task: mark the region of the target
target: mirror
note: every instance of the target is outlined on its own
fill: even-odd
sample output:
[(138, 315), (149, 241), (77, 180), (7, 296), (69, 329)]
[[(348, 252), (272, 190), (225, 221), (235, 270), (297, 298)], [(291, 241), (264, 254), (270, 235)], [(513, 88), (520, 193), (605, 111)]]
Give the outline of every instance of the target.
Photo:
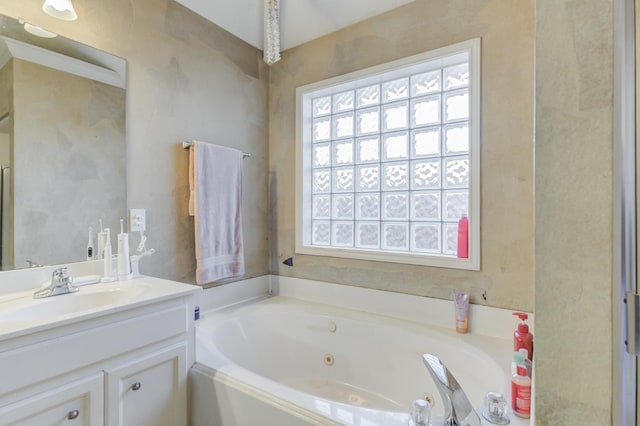
[(119, 219), (126, 219), (125, 100), (126, 61), (122, 59), (15, 19), (0, 15), (0, 251), (1, 270), (33, 266), (29, 262), (40, 264), (60, 264), (87, 260), (87, 245), (91, 226), (95, 245), (100, 218), (105, 228), (111, 228), (112, 245), (119, 230)]

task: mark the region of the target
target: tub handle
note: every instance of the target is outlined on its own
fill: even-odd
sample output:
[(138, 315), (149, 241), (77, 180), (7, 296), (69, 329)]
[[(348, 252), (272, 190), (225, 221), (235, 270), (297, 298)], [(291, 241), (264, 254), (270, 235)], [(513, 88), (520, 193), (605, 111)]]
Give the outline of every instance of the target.
[(131, 389), (134, 391), (138, 391), (141, 387), (141, 383), (139, 382), (134, 383), (131, 387)]

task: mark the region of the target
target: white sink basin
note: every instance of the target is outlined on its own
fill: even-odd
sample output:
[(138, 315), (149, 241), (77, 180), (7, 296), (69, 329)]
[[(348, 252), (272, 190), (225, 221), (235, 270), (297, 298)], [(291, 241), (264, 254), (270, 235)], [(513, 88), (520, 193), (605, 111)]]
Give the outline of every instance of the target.
[(147, 283), (137, 283), (133, 284), (124, 282), (125, 283), (97, 284), (91, 286), (81, 287), (79, 291), (73, 293), (38, 299), (34, 299), (32, 292), (22, 293), (14, 298), (6, 299), (0, 303), (0, 322), (13, 322), (32, 321), (69, 315), (101, 308), (106, 306), (124, 304), (132, 302), (151, 289), (151, 285)]

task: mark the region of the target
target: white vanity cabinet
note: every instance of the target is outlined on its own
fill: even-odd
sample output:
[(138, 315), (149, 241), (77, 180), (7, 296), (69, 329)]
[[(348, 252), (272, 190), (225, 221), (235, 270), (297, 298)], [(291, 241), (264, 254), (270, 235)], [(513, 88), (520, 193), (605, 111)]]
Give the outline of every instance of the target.
[(104, 399), (103, 386), (103, 374), (99, 373), (85, 379), (79, 380), (48, 391), (42, 392), (26, 399), (0, 409), (0, 423), (4, 425), (39, 426), (47, 425), (96, 426), (103, 424), (103, 403)]
[(179, 344), (106, 371), (106, 426), (125, 426), (129, 425), (144, 426), (167, 426), (186, 425), (187, 411), (186, 377), (187, 371), (185, 367), (186, 349), (186, 344)]
[(174, 294), (99, 312), (89, 315), (32, 328), (0, 340), (0, 425), (139, 426), (180, 426), (188, 424), (187, 405), (187, 372), (194, 359), (193, 305), (194, 294), (201, 289), (174, 282), (180, 290)]

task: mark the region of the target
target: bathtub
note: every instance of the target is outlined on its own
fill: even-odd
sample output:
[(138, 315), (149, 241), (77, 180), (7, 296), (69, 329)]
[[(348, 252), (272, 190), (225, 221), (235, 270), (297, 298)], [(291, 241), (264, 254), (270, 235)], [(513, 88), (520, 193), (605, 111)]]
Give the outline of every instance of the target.
[[(382, 426), (407, 425), (409, 409), (413, 400), (424, 397), (432, 402), (434, 425), (441, 421), (444, 412), (443, 403), (431, 376), (422, 361), (422, 355), (428, 352), (438, 356), (457, 379), (474, 407), (480, 412), (487, 391), (499, 391), (508, 398), (510, 394), (510, 360), (511, 344), (509, 340), (472, 334), (460, 335), (449, 329), (280, 296), (275, 296), (206, 313), (196, 324), (196, 363), (190, 371), (192, 425), (272, 425), (277, 426), (313, 424), (327, 425)], [(510, 414), (512, 425), (524, 425), (529, 423)]]

